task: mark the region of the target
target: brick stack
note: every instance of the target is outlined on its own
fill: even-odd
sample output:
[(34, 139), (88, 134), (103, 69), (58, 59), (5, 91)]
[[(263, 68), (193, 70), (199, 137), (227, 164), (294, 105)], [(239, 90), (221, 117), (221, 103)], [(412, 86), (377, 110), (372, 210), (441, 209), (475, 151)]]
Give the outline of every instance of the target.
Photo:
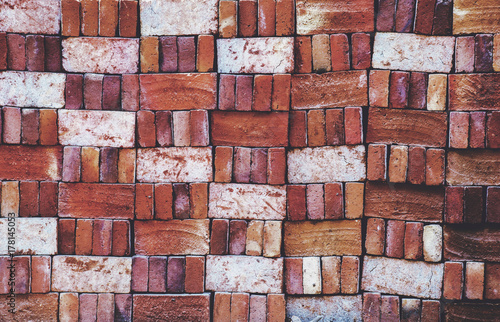
[[(500, 312), (500, 0), (206, 0), (49, 0), (39, 1), (19, 0), (0, 3), (0, 233), (0, 316), (7, 320), (198, 321), (307, 321), (316, 320), (417, 321), (496, 320)], [(8, 238), (15, 236), (16, 314), (8, 313), (9, 273)], [(7, 229), (10, 217), (15, 216), (16, 233), (8, 235)]]

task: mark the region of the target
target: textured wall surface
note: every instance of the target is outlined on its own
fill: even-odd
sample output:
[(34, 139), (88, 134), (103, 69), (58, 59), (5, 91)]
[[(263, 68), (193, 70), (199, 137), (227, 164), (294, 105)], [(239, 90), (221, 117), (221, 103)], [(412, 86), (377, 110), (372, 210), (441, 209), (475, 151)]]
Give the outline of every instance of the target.
[(499, 321), (500, 307), (500, 0), (0, 0), (0, 321), (294, 321)]

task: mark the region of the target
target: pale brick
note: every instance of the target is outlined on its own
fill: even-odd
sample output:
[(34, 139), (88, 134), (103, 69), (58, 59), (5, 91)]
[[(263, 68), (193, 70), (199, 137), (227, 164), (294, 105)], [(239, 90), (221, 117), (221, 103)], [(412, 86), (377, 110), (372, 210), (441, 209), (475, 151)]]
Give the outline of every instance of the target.
[(217, 39), (218, 68), (218, 73), (292, 73), (294, 66), (294, 40), (290, 37), (280, 37), (278, 38), (273, 37), (269, 38), (249, 38)]
[(500, 70), (500, 34), (496, 34), (494, 37), (493, 52), (493, 69), (497, 72), (499, 72)]
[(321, 321), (362, 321), (362, 295), (357, 295), (355, 296), (331, 296), (309, 297), (291, 297), (287, 298), (286, 310), (288, 320), (295, 316), (302, 321), (313, 321), (320, 316), (322, 317)]
[(76, 37), (62, 40), (62, 62), (64, 70), (68, 72), (91, 73), (109, 73), (113, 74), (134, 73), (138, 72), (139, 52), (139, 39), (98, 37)]
[(363, 263), (362, 284), (361, 288), (365, 291), (379, 292), (417, 297), (438, 299), (441, 297), (441, 293), (443, 277), (443, 264), (431, 264), (423, 262), (413, 261), (380, 257), (365, 256)]
[[(15, 246), (16, 254), (37, 255), (53, 255), (57, 253), (57, 218), (15, 218), (15, 238), (16, 242)], [(8, 219), (3, 217), (0, 221), (1, 240), (3, 240), (0, 244), (0, 254), (8, 254)]]
[(283, 258), (276, 259), (244, 256), (214, 256), (208, 255), (206, 265), (206, 289), (213, 291), (247, 292), (256, 293), (282, 293), (283, 283)]
[(279, 257), (281, 250), (281, 239), (282, 225), (281, 221), (266, 221), (264, 226), (263, 247), (263, 256), (268, 257)]
[(428, 79), (427, 102), (427, 109), (437, 111), (444, 111), (446, 107), (447, 91), (447, 75), (441, 74), (431, 74)]
[(285, 218), (286, 214), (286, 188), (283, 186), (257, 185), (249, 184), (233, 184), (211, 183), (209, 190), (209, 217), (214, 218), (275, 220), (281, 220)]
[(455, 41), (453, 37), (426, 36), (406, 33), (376, 33), (375, 38), (372, 61), (372, 68), (383, 69), (447, 73), (451, 72), (454, 51)]
[(366, 176), (365, 155), (365, 148), (362, 144), (358, 146), (347, 146), (325, 147), (298, 149), (289, 151), (288, 156), (288, 179), (290, 183), (316, 183), (331, 182), (360, 181), (364, 180)]
[(258, 256), (262, 254), (263, 246), (263, 239), (264, 221), (260, 221), (254, 220), (256, 221), (250, 221), (248, 225), (246, 239), (246, 255), (254, 256)]
[(52, 273), (52, 291), (61, 292), (96, 292), (129, 293), (130, 289), (132, 262), (132, 258), (128, 257), (102, 257), (94, 256), (90, 257), (86, 256), (53, 256)]
[(19, 216), (20, 199), (19, 198), (20, 195), (19, 190), (19, 181), (5, 181), (1, 183), (1, 217), (12, 217), (8, 214), (14, 214), (14, 218)]
[(425, 225), (423, 232), (423, 245), (424, 261), (437, 262), (441, 261), (443, 234), (442, 227), (439, 225)]
[(170, 148), (138, 149), (137, 160), (137, 179), (141, 182), (202, 182), (211, 181), (213, 176), (212, 171), (212, 151), (211, 147), (204, 147), (200, 148), (190, 147), (176, 147)]
[(58, 120), (59, 143), (63, 145), (92, 146), (125, 147), (134, 147), (135, 141), (135, 113), (131, 112), (105, 111), (67, 110), (60, 110)]
[(23, 72), (5, 71), (0, 73), (0, 105), (6, 105), (19, 107), (58, 108), (62, 108), (65, 104), (65, 91), (66, 75), (58, 73), (32, 72)]
[(7, 32), (16, 33), (45, 34), (59, 34), (60, 30), (61, 8), (61, 0), (55, 0), (33, 1), (29, 0), (4, 1), (0, 6), (0, 30)]
[(145, 36), (162, 35), (179, 35), (202, 34), (212, 34), (217, 32), (218, 0), (205, 0), (207, 1), (191, 0), (180, 1), (174, 0), (165, 0), (161, 1), (153, 0), (139, 0), (140, 9), (141, 35)]
[(59, 321), (64, 322), (69, 322), (78, 320), (79, 304), (78, 293), (61, 293), (59, 300)]
[(303, 257), (303, 286), (304, 294), (321, 294), (321, 272), (320, 257)]
[(484, 33), (500, 33), (500, 7), (497, 0), (455, 0), (453, 3), (453, 33), (456, 34)]
[(500, 151), (496, 150), (474, 150), (464, 151), (456, 150), (454, 151), (449, 151), (447, 155), (446, 174), (446, 182), (450, 185), (500, 185)]

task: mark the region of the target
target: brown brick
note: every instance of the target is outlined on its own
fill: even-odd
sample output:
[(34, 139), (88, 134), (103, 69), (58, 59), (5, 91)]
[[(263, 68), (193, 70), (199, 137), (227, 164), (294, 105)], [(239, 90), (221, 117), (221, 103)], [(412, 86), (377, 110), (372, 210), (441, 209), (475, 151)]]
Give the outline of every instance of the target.
[(364, 189), (364, 184), (355, 182), (349, 182), (345, 184), (345, 218), (350, 219), (354, 219), (363, 217), (363, 211)]
[(154, 206), (155, 214), (155, 219), (162, 219), (164, 220), (173, 219), (173, 190), (171, 184), (156, 184), (154, 193), (155, 195), (155, 202)]
[(250, 302), (249, 307), (250, 305), (249, 314), (249, 321), (262, 321), (266, 319), (265, 315), (261, 313), (263, 313), (267, 311), (267, 299), (266, 295), (250, 295)]
[(121, 88), (122, 92), (121, 97), (122, 109), (125, 111), (137, 111), (139, 108), (139, 80), (138, 75), (128, 74), (122, 76), (122, 86)]
[(431, 322), (439, 322), (440, 320), (441, 310), (441, 306), (440, 301), (436, 300), (422, 300), (421, 319), (421, 320), (425, 320)]
[(154, 188), (153, 184), (137, 184), (135, 194), (135, 218), (143, 220), (153, 219), (153, 214), (154, 206), (153, 208), (154, 194), (153, 190)]
[(232, 38), (237, 36), (237, 6), (239, 2), (227, 1), (219, 1), (219, 36), (223, 38)]
[(408, 164), (408, 146), (391, 146), (388, 173), (389, 171), (389, 181), (397, 183), (405, 183), (406, 179)]
[(287, 185), (287, 211), (288, 219), (293, 221), (296, 220), (306, 220), (306, 185)]
[(500, 112), (494, 111), (495, 112), (488, 113), (487, 130), (486, 139), (487, 137), (487, 147), (490, 148), (500, 148)]
[(149, 269), (148, 291), (157, 293), (160, 292), (166, 292), (166, 288), (167, 284), (166, 282), (167, 264), (167, 257), (158, 257), (149, 257), (149, 265), (148, 269)]
[(245, 293), (232, 293), (231, 298), (231, 321), (248, 321), (249, 309), (249, 294)]
[(267, 299), (267, 321), (272, 322), (277, 322), (285, 320), (286, 312), (286, 305), (285, 298), (284, 294), (268, 294)]
[(135, 167), (136, 153), (135, 149), (119, 149), (118, 172), (118, 183), (135, 183)]
[[(237, 75), (236, 78), (235, 109), (238, 110), (245, 111), (249, 111), (252, 109), (253, 97), (253, 75)], [(223, 76), (226, 77), (226, 75), (221, 75), (221, 81)], [(231, 106), (231, 104), (228, 105)]]
[(66, 146), (64, 148), (63, 169), (63, 173), (62, 180), (68, 182), (80, 182), (81, 160), (81, 147), (72, 147)]
[(22, 109), (22, 119), (21, 124), (22, 122), (21, 140), (22, 144), (36, 145), (38, 143), (39, 135), (39, 109)]
[(66, 88), (65, 92), (66, 96), (66, 103), (65, 108), (70, 109), (79, 109), (83, 108), (83, 75), (75, 74), (68, 74), (66, 78)]
[(241, 255), (245, 254), (245, 243), (246, 237), (247, 225), (246, 221), (242, 220), (231, 220), (229, 230), (229, 255)]
[(493, 35), (481, 34), (475, 36), (475, 61), (474, 63), (476, 72), (493, 72)]
[(414, 29), (415, 33), (420, 33), (430, 35), (432, 32), (434, 12), (435, 8), (436, 0), (424, 0), (417, 2), (416, 12), (415, 23)]
[(83, 147), (81, 153), (81, 178), (83, 182), (99, 182), (99, 149), (91, 147)]
[(159, 38), (160, 44), (160, 71), (165, 72), (177, 72), (178, 68), (178, 56), (177, 37), (173, 36), (164, 36)]
[(274, 36), (276, 33), (276, 0), (258, 0), (258, 35), (265, 37)]
[(447, 260), (466, 260), (489, 261), (497, 262), (500, 261), (500, 247), (497, 242), (498, 238), (500, 238), (500, 230), (493, 228), (486, 228), (478, 226), (473, 226), (469, 225), (465, 226), (461, 225), (445, 225), (443, 231), (444, 243), (443, 241), (444, 257)]
[(369, 74), (369, 94), (370, 106), (377, 107), (388, 107), (389, 91), (389, 83), (390, 71), (386, 70), (371, 70)]
[(249, 222), (247, 229), (246, 246), (246, 255), (251, 256), (257, 256), (262, 255), (263, 245), (264, 221), (254, 220)]
[(119, 7), (119, 33), (121, 37), (136, 37), (137, 33), (138, 11), (138, 1), (121, 0)]
[(397, 9), (395, 21), (395, 32), (411, 32), (413, 29), (413, 24), (415, 9), (415, 0), (406, 0), (402, 1), (398, 1), (397, 5)]
[(7, 55), (8, 51), (7, 42), (7, 36), (5, 32), (1, 32), (0, 35), (0, 70), (6, 70), (8, 65), (7, 64)]
[(373, 322), (380, 321), (381, 309), (381, 297), (380, 293), (363, 293), (363, 320), (369, 322)]
[(448, 35), (452, 34), (452, 26), (453, 4), (449, 2), (443, 2), (437, 2), (435, 10), (433, 28), (432, 35)]
[(482, 300), (484, 291), (484, 263), (476, 262), (467, 262), (465, 268), (465, 297), (469, 299)]
[(84, 101), (85, 109), (98, 110), (102, 109), (102, 89), (103, 75), (91, 74), (86, 74), (84, 80), (84, 90), (83, 97)]
[(463, 151), (457, 150), (448, 152), (447, 173), (447, 183), (451, 185), (496, 185), (500, 184), (498, 177), (498, 164), (500, 161), (500, 154), (495, 150), (483, 150)]
[[(456, 110), (473, 111), (478, 110), (495, 110), (500, 108), (500, 74), (490, 73), (492, 74), (453, 74), (449, 76), (449, 110)], [(481, 87), (481, 91), (476, 90)]]
[(229, 220), (217, 219), (212, 220), (212, 232), (210, 246), (211, 244), (210, 254), (219, 255), (224, 255), (228, 253), (228, 242), (229, 224)]
[(446, 187), (445, 215), (445, 222), (454, 224), (463, 223), (464, 221), (464, 187)]
[(207, 218), (208, 206), (208, 183), (191, 183), (190, 186), (190, 193), (189, 191), (190, 199), (190, 218), (195, 219), (200, 219)]
[(196, 64), (198, 72), (207, 72), (214, 71), (214, 61), (215, 41), (213, 35), (199, 35), (197, 41), (197, 59)]
[(481, 223), (483, 214), (484, 207), (483, 198), (483, 187), (466, 187), (464, 195), (464, 210), (463, 208), (464, 222), (467, 223)]
[(465, 149), (468, 147), (469, 129), (469, 113), (463, 112), (450, 112), (450, 127), (449, 142), (449, 146), (453, 148), (460, 148)]
[(307, 140), (309, 146), (323, 146), (326, 144), (325, 121), (325, 114), (323, 110), (310, 110), (307, 114), (307, 124), (308, 133)]
[(399, 297), (397, 296), (385, 295), (386, 296), (382, 296), (381, 307), (381, 321), (388, 321), (395, 322), (400, 321), (400, 314), (399, 310), (400, 304)]
[(286, 175), (286, 153), (284, 148), (271, 148), (268, 150), (267, 171), (267, 179), (269, 184), (284, 184)]
[(448, 320), (457, 321), (477, 320), (484, 321), (492, 321), (498, 317), (498, 311), (500, 307), (496, 302), (495, 304), (489, 303), (471, 303), (455, 302), (452, 302), (444, 304), (444, 309), (445, 315)]
[(389, 103), (389, 107), (394, 108), (405, 108), (408, 104), (408, 100), (409, 84), (410, 74), (407, 72), (391, 72), (390, 79)]
[(367, 228), (365, 244), (366, 252), (372, 255), (384, 255), (385, 239), (385, 220), (378, 218), (369, 218), (367, 222)]
[(425, 181), (425, 148), (417, 146), (413, 146), (409, 148), (409, 155), (408, 166), (407, 179), (410, 183), (415, 184), (423, 184)]
[(98, 219), (94, 221), (93, 229), (92, 246), (92, 255), (105, 256), (111, 255), (112, 247), (112, 220), (102, 220)]
[[(305, 147), (307, 144), (307, 132), (306, 134), (307, 122), (306, 111), (291, 111), (289, 115), (289, 121), (290, 125), (289, 126), (290, 132), (289, 136), (290, 146), (295, 147)], [(342, 131), (343, 129), (343, 121), (342, 123)], [(342, 117), (343, 120), (343, 114)]]
[(184, 283), (186, 274), (185, 273), (185, 257), (168, 257), (167, 276), (167, 293), (180, 293), (184, 292)]
[(253, 104), (252, 109), (255, 111), (270, 111), (271, 109), (272, 92), (273, 86), (273, 77), (270, 75), (255, 75), (254, 79), (253, 92)]
[(185, 292), (190, 293), (202, 293), (204, 290), (204, 284), (205, 262), (205, 258), (196, 256), (187, 256), (185, 263)]
[[(62, 147), (23, 146), (18, 146), (0, 145), (0, 179), (5, 180), (60, 180), (62, 176), (63, 155), (63, 151)], [(13, 163), (18, 166), (12, 167)]]
[(460, 262), (445, 262), (444, 267), (443, 295), (444, 299), (455, 300), (462, 300), (463, 280), (463, 264)]
[(233, 176), (235, 181), (241, 183), (250, 183), (251, 167), (251, 148), (238, 148), (240, 147), (234, 149), (234, 159)]
[(115, 303), (115, 319), (119, 321), (131, 321), (132, 319), (132, 294), (116, 294), (114, 295)]
[(362, 108), (358, 107), (346, 107), (344, 111), (345, 122), (345, 144), (359, 144), (363, 143), (363, 135), (362, 112)]
[(428, 149), (426, 152), (426, 185), (439, 185), (444, 184), (445, 168), (445, 151), (441, 149)]
[(220, 293), (216, 292), (214, 296), (213, 322), (217, 322), (230, 321), (231, 319), (231, 309), (230, 305), (231, 301), (231, 293)]
[(499, 291), (500, 293), (500, 264), (496, 263), (485, 263), (485, 299), (498, 299), (500, 296)]
[(404, 253), (404, 249), (403, 244), (404, 246), (405, 226), (405, 222), (397, 220), (389, 220), (387, 223), (387, 231), (386, 252), (386, 256), (391, 257), (399, 258), (403, 258)]
[(172, 111), (159, 111), (155, 113), (156, 117), (156, 140), (160, 146), (172, 146), (173, 144), (172, 128), (173, 124), (172, 119)]
[[(344, 113), (343, 109), (326, 109), (326, 139), (327, 145), (341, 145), (345, 144), (345, 140), (344, 117)], [(299, 112), (292, 112), (295, 113), (301, 113)]]
[(94, 220), (86, 219), (77, 219), (76, 222), (75, 250), (75, 255), (92, 255), (92, 244), (93, 228)]
[(140, 46), (140, 52), (141, 72), (146, 73), (150, 72), (157, 73), (159, 72), (159, 41), (157, 37), (141, 37)]
[(64, 254), (68, 255), (75, 254), (75, 219), (60, 219), (58, 222), (58, 254)]
[(19, 187), (20, 198), (19, 209), (19, 217), (34, 217), (39, 215), (39, 208), (38, 210), (39, 202), (39, 186), (37, 181), (21, 181)]
[(293, 0), (276, 0), (276, 13), (277, 11), (276, 20), (276, 36), (289, 36), (293, 34), (295, 30), (295, 6)]
[(149, 265), (148, 258), (144, 256), (133, 256), (132, 259), (131, 287), (131, 290), (135, 292), (148, 292), (148, 281)]
[(84, 36), (98, 36), (99, 16), (99, 4), (98, 0), (81, 0), (81, 31)]
[(379, 9), (377, 13), (376, 28), (377, 31), (394, 31), (395, 21), (395, 16), (396, 4), (395, 0), (379, 0)]
[(318, 35), (312, 35), (312, 47), (313, 71), (321, 73), (328, 72), (332, 70), (332, 66), (330, 50), (329, 36), (325, 34)]
[(347, 35), (343, 34), (335, 34), (330, 36), (330, 45), (332, 68), (333, 71), (337, 71), (348, 70), (350, 66), (349, 49), (349, 44), (348, 40)]
[(342, 187), (342, 183), (326, 183), (324, 187), (325, 193), (325, 219), (340, 219), (344, 217), (343, 194)]
[(102, 108), (105, 110), (116, 110), (114, 111), (120, 110), (121, 105), (120, 98), (120, 76), (105, 76), (103, 80), (103, 89)]
[(427, 102), (427, 78), (428, 78), (427, 74), (423, 73), (416, 72), (412, 72), (410, 78), (409, 83), (408, 106), (409, 108), (418, 109), (425, 109)]
[(26, 35), (26, 58), (27, 62), (26, 63), (28, 71), (45, 71), (45, 55), (44, 36), (40, 35)]
[(500, 187), (487, 187), (486, 213), (486, 221), (490, 223), (500, 223)]
[(387, 176), (386, 174), (387, 152), (387, 146), (380, 144), (371, 144), (368, 146), (367, 167), (367, 179), (373, 181), (385, 181)]
[(324, 257), (321, 259), (322, 273), (322, 285), (323, 289), (322, 290), (323, 294), (336, 294), (340, 293), (341, 273), (341, 257), (335, 256), (330, 257)]
[(324, 193), (322, 184), (308, 184), (306, 190), (307, 215), (308, 220), (321, 220), (325, 218), (324, 209)]
[(407, 222), (405, 226), (404, 251), (405, 259), (421, 260), (423, 256), (423, 230), (424, 226), (423, 223), (411, 222)]
[(62, 28), (61, 32), (62, 36), (79, 36), (80, 30), (80, 2), (76, 0), (62, 0), (61, 4)]
[(115, 37), (118, 24), (118, 6), (119, 2), (115, 0), (99, 0), (99, 36)]
[(178, 72), (194, 72), (196, 69), (196, 48), (194, 35), (189, 37), (177, 37), (178, 57)]
[(150, 111), (137, 111), (137, 136), (138, 136), (137, 140), (140, 147), (154, 147), (156, 144), (156, 130), (155, 117), (155, 113)]
[(40, 216), (45, 217), (51, 217), (57, 215), (58, 191), (58, 184), (55, 182), (40, 182), (40, 201), (39, 208)]
[(371, 36), (368, 34), (360, 33), (356, 33), (351, 35), (352, 57), (352, 69), (367, 69), (371, 67)]
[(100, 159), (100, 178), (101, 182), (114, 183), (118, 181), (118, 149), (110, 147), (101, 148)]
[(232, 175), (233, 153), (233, 147), (223, 147), (219, 146), (215, 148), (215, 177), (214, 182), (231, 182)]
[(7, 49), (8, 53), (7, 60), (7, 66), (9, 70), (26, 70), (25, 42), (25, 38), (23, 35), (15, 34), (7, 34)]
[(306, 36), (299, 36), (294, 38), (294, 45), (295, 67), (295, 73), (310, 73), (312, 70), (312, 49), (311, 38)]
[(286, 294), (303, 294), (303, 277), (302, 258), (285, 258), (285, 278)]
[(257, 36), (257, 1), (246, 0), (244, 1), (239, 1), (238, 4), (239, 5), (238, 12), (238, 37), (250, 37)]
[(341, 273), (341, 292), (345, 294), (356, 294), (359, 290), (359, 275), (360, 267), (359, 258), (352, 256), (345, 256), (342, 258)]
[(472, 36), (467, 36), (463, 37), (456, 37), (455, 60), (455, 72), (465, 72), (472, 73), (474, 70), (475, 43), (474, 37)]
[(268, 154), (267, 149), (258, 148), (253, 150), (252, 148), (251, 159), (250, 182), (255, 183), (267, 183), (267, 162)]
[(188, 219), (190, 214), (189, 188), (188, 184), (179, 183), (177, 184), (173, 184), (174, 212), (173, 214), (175, 219)]

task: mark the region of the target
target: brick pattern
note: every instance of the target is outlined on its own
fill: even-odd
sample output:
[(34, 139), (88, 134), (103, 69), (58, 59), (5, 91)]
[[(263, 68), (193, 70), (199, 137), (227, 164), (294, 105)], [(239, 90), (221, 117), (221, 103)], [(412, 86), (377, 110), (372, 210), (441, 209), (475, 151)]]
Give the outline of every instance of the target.
[[(500, 228), (500, 4), (495, 0), (313, 0), (196, 0), (174, 1), (119, 0), (47, 0), (35, 4), (24, 0), (0, 7), (0, 230), (7, 231), (16, 216), (16, 250), (10, 251), (13, 232), (0, 238), (0, 295), (10, 294), (10, 253), (16, 259), (15, 289), (17, 308), (15, 320), (182, 321), (317, 321), (320, 316), (326, 320), (405, 321), (497, 320), (500, 312)], [(8, 316), (8, 304), (0, 303), (1, 316)]]

